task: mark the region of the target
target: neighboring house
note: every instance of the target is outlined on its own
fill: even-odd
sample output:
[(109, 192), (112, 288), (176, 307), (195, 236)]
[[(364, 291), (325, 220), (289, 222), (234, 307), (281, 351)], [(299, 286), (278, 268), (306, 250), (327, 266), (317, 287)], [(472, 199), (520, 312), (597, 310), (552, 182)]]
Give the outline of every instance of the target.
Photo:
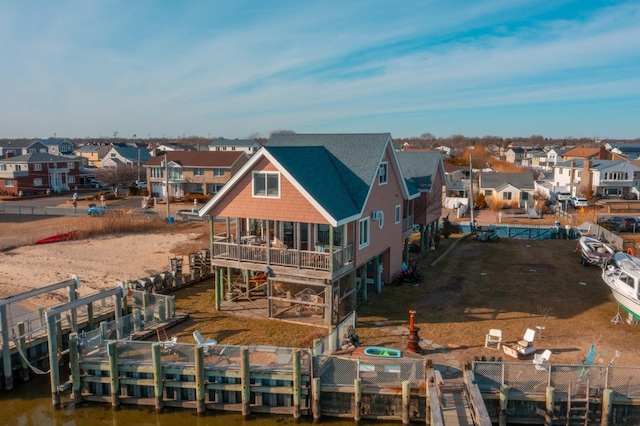
[[(442, 214), (443, 191), (446, 181), (442, 155), (438, 150), (429, 152), (396, 152), (400, 164), (403, 177), (420, 192), (420, 197), (409, 201), (413, 203), (413, 208), (406, 209), (413, 212), (413, 216), (404, 217), (403, 220), (410, 220), (411, 224), (420, 225), (421, 233), (421, 247), (424, 251), (429, 247), (431, 238), (435, 237)], [(410, 226), (405, 225), (404, 229), (410, 229)], [(404, 234), (405, 240), (410, 234)], [(405, 247), (409, 243), (405, 241)]]
[(546, 167), (546, 155), (543, 150), (537, 149), (533, 149), (525, 152), (525, 154), (521, 162), (521, 167), (527, 167), (539, 169)]
[(154, 156), (158, 155), (163, 152), (184, 151), (198, 151), (198, 148), (194, 146), (181, 144), (169, 143), (164, 143), (158, 145), (153, 151), (157, 153)]
[(568, 161), (576, 159), (610, 159), (610, 154), (606, 150), (604, 146), (598, 148), (576, 147), (567, 151), (563, 155), (563, 161)]
[(47, 146), (36, 140), (8, 140), (0, 140), (0, 158), (4, 158), (12, 155), (13, 157), (35, 152), (48, 152)]
[(546, 163), (551, 170), (556, 163), (564, 161), (564, 154), (569, 150), (565, 149), (561, 149), (555, 147), (548, 150), (546, 154)]
[(111, 146), (101, 145), (88, 145), (86, 146), (82, 146), (75, 150), (75, 155), (80, 156), (86, 159), (86, 165), (91, 167), (102, 168), (102, 160), (105, 156), (111, 150)]
[(610, 154), (612, 160), (636, 161), (640, 159), (640, 143), (631, 143), (613, 142), (609, 142), (604, 146)]
[(625, 161), (607, 160), (575, 159), (556, 164), (554, 168), (554, 186), (559, 187), (566, 187), (572, 195), (586, 195), (586, 190), (592, 189), (593, 193), (604, 197), (617, 196), (622, 197), (637, 193), (636, 187), (640, 178), (640, 167), (634, 165)]
[(74, 147), (72, 143), (66, 140), (60, 139), (51, 138), (44, 140), (42, 139), (38, 141), (46, 146), (49, 154), (58, 155), (73, 155)]
[(484, 194), (486, 201), (500, 201), (517, 205), (518, 207), (533, 206), (533, 194), (535, 190), (535, 186), (532, 172), (514, 173), (481, 172), (479, 175), (479, 193)]
[(367, 284), (371, 281), (379, 293), (383, 282), (391, 282), (402, 269), (403, 251), (404, 218), (414, 214), (405, 210), (421, 194), (404, 180), (390, 134), (275, 134), (201, 211), (201, 215), (227, 219), (224, 233), (217, 230), (212, 246), (212, 262), (217, 274), (230, 285), (245, 276), (248, 283), (253, 273), (266, 271), (267, 317), (300, 321), (303, 317), (294, 313), (313, 308), (313, 320), (327, 326), (335, 324), (356, 308), (359, 298), (366, 300)]
[(46, 153), (36, 152), (0, 160), (0, 193), (14, 195), (44, 194), (47, 190), (57, 192), (67, 191), (79, 185), (80, 160), (73, 158), (53, 155)]
[(520, 147), (511, 147), (506, 151), (505, 156), (506, 161), (513, 164), (517, 166), (522, 166), (522, 161), (525, 155), (525, 150)]
[(210, 143), (208, 147), (210, 151), (243, 151), (250, 155), (254, 154), (260, 149), (262, 145), (257, 141), (253, 139), (241, 140), (237, 139), (233, 140), (220, 138), (214, 140)]
[(217, 193), (248, 160), (248, 155), (241, 151), (234, 152), (190, 151), (176, 151), (166, 153), (167, 167), (165, 168), (165, 156), (161, 155), (152, 158), (144, 164), (148, 186), (151, 195), (164, 198), (167, 196), (167, 175), (164, 171), (168, 170), (169, 181), (168, 179), (169, 192), (170, 196), (181, 197), (190, 193), (213, 195)]
[(440, 151), (441, 151), (443, 156), (444, 155), (447, 158), (452, 158), (454, 155), (454, 149), (450, 147), (444, 146), (439, 146), (434, 149)]
[(447, 162), (443, 162), (443, 165), (445, 173), (445, 197), (468, 197), (469, 184), (468, 179), (464, 179), (463, 168), (454, 164)]
[(101, 168), (113, 168), (122, 167), (137, 168), (139, 182), (144, 176), (143, 164), (151, 159), (151, 154), (146, 149), (140, 148), (117, 146), (113, 146), (104, 156), (101, 162)]

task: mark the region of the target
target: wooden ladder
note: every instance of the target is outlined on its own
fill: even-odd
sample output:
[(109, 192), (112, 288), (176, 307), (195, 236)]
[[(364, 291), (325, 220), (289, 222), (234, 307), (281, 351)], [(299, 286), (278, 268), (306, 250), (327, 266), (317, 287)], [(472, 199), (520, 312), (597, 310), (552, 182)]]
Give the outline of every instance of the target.
[(586, 384), (579, 382), (575, 383), (575, 393), (581, 396), (584, 390), (584, 398), (580, 397), (576, 397), (572, 398), (573, 383), (570, 382), (568, 390), (567, 405), (566, 426), (578, 424), (583, 424), (584, 426), (588, 426), (589, 422), (590, 408), (590, 384), (588, 379)]
[(168, 342), (169, 340), (166, 330), (164, 326), (161, 326), (156, 328), (158, 342)]

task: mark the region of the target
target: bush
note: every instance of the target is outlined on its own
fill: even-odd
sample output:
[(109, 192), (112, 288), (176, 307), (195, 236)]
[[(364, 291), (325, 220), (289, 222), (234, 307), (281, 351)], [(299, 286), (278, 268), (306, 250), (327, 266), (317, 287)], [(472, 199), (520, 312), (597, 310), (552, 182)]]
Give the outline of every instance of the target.
[(481, 193), (476, 196), (474, 202), (476, 208), (483, 210), (481, 209), (486, 209), (488, 205), (487, 204), (486, 198), (484, 194)]
[(448, 213), (447, 216), (442, 218), (442, 234), (445, 239), (446, 239), (452, 234), (453, 230), (453, 229), (450, 219), (449, 221)]

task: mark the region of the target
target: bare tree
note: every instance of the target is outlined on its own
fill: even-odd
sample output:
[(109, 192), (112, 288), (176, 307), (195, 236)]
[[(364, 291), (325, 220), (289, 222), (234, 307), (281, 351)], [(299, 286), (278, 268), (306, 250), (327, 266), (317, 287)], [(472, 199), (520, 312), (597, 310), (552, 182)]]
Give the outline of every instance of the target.
[(434, 140), (437, 138), (431, 133), (427, 132), (420, 135), (420, 139), (427, 140), (432, 141), (430, 140)]
[(124, 188), (129, 186), (135, 182), (137, 178), (137, 170), (133, 167), (123, 165), (116, 167), (110, 167), (98, 169), (94, 171), (95, 178), (100, 182), (105, 185), (111, 190), (112, 190), (116, 197), (119, 196), (119, 192)]

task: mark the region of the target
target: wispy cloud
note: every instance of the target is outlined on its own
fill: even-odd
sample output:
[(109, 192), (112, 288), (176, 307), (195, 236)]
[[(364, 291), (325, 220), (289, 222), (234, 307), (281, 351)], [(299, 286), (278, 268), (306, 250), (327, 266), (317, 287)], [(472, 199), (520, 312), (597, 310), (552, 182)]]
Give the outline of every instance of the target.
[[(122, 134), (212, 134), (235, 137), (282, 128), (304, 131), (369, 131), (382, 125), (395, 136), (408, 136), (429, 131), (431, 125), (448, 134), (476, 131), (459, 120), (481, 110), (508, 107), (526, 114), (532, 106), (581, 103), (597, 108), (601, 101), (639, 96), (640, 8), (636, 3), (615, 2), (606, 8), (586, 10), (581, 2), (467, 2), (444, 5), (440, 2), (259, 2), (190, 2), (185, 5), (151, 2), (39, 4), (1, 3), (0, 8), (0, 79), (5, 95), (0, 99), (0, 137), (62, 134), (81, 137), (120, 130)], [(593, 129), (561, 128), (550, 118), (553, 127), (545, 129), (543, 120), (537, 133), (585, 134)], [(612, 137), (623, 137), (618, 123), (609, 129)], [(495, 133), (501, 133), (500, 120), (495, 120)], [(437, 113), (438, 124), (427, 121)], [(622, 131), (632, 130), (631, 122)]]

